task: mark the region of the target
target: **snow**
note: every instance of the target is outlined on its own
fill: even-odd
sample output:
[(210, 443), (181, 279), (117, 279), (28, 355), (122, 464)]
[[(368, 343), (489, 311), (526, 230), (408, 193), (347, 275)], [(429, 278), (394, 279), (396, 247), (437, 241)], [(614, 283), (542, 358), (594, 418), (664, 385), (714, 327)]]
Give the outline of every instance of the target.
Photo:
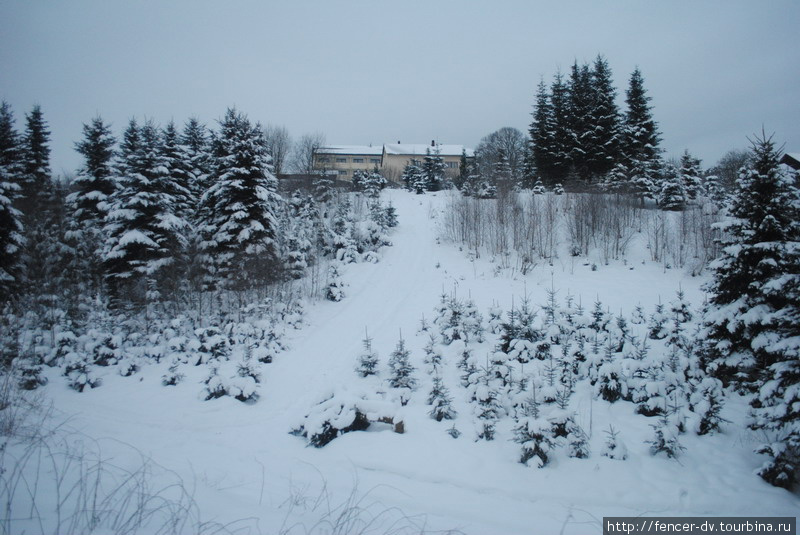
[(467, 156), (474, 157), (474, 150), (465, 148), (463, 145), (457, 145), (449, 144), (443, 145), (437, 144), (434, 148), (429, 144), (384, 144), (386, 154), (399, 155), (412, 155), (425, 156), (427, 151), (434, 152), (434, 149), (439, 149), (439, 156), (462, 156), (462, 151), (466, 150)]
[[(456, 246), (439, 242), (437, 230), (447, 192), (423, 196), (388, 190), (400, 222), (391, 238), (394, 246), (381, 251), (381, 262), (348, 264), (341, 272), (348, 286), (346, 298), (339, 302), (320, 301), (309, 306), (303, 328), (288, 333), (288, 350), (277, 354), (272, 363), (260, 366), (259, 401), (248, 405), (228, 396), (203, 402), (203, 381), (208, 378), (208, 367), (181, 368), (187, 377), (175, 386), (163, 387), (160, 380), (170, 363), (165, 359), (128, 378), (104, 368), (101, 387), (76, 393), (55, 372), (43, 392), (52, 399), (56, 417), (67, 419), (69, 426), (101, 443), (104, 456), (121, 463), (135, 463), (141, 455), (174, 472), (191, 486), (204, 516), (226, 521), (249, 517), (266, 534), (298, 522), (310, 528), (319, 517), (302, 503), (312, 502), (324, 490), (339, 504), (354, 492), (388, 508), (396, 507), (411, 518), (424, 517), (427, 530), (457, 529), (472, 534), (599, 533), (601, 517), (655, 514), (666, 516), (740, 515), (795, 516), (800, 507), (799, 497), (767, 484), (754, 474), (763, 460), (752, 451), (761, 440), (743, 426), (747, 400), (732, 396), (722, 413), (730, 422), (718, 436), (680, 435), (685, 451), (677, 461), (649, 453), (653, 419), (634, 414), (635, 406), (626, 402), (608, 403), (592, 397), (590, 387), (577, 390), (572, 399), (581, 425), (590, 436), (590, 458), (573, 460), (558, 450), (544, 469), (519, 464), (520, 445), (512, 441), (511, 418), (498, 421), (496, 441), (474, 441), (471, 406), (454, 373), (443, 375), (459, 416), (452, 422), (434, 422), (425, 403), (431, 379), (423, 360), (427, 334), (415, 335), (422, 316), (431, 317), (442, 292), (473, 301), (485, 318), (491, 306), (507, 311), (526, 294), (535, 306), (545, 303), (547, 289), (556, 288), (559, 300), (570, 294), (587, 309), (598, 298), (606, 309), (629, 316), (638, 302), (649, 316), (655, 303), (669, 301), (680, 286), (695, 307), (703, 303), (702, 279), (651, 261), (645, 248), (633, 248), (626, 262), (595, 263), (566, 255), (538, 266), (525, 276), (502, 268), (490, 257), (470, 258)], [(319, 426), (314, 407), (339, 391), (350, 407), (361, 405), (372, 414), (401, 413), (406, 432), (354, 432), (342, 435), (323, 448), (310, 448), (304, 439), (288, 433), (304, 422)], [(402, 334), (421, 385), (402, 410), (391, 396), (375, 396), (378, 389), (386, 391), (387, 361)], [(366, 326), (380, 359), (380, 377), (359, 378), (354, 371)], [(245, 378), (238, 378), (228, 363), (222, 376), (243, 393), (254, 393), (257, 387)], [(444, 349), (443, 362), (456, 363), (465, 346), (459, 340)], [(490, 342), (470, 346), (481, 364), (492, 348)], [(605, 445), (610, 424), (619, 432), (615, 454)], [(463, 436), (455, 440), (445, 432), (454, 423)], [(350, 411), (337, 416), (346, 422)]]
[(315, 151), (318, 154), (333, 154), (360, 155), (381, 156), (383, 152), (383, 145), (371, 146), (349, 145), (332, 145), (321, 147)]

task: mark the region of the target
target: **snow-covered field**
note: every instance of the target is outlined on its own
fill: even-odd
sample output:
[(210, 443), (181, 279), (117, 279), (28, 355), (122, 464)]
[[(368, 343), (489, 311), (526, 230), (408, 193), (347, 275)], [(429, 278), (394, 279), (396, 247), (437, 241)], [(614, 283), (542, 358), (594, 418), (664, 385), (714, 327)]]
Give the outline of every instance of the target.
[[(187, 368), (185, 381), (167, 388), (160, 383), (168, 362), (146, 366), (131, 378), (108, 370), (101, 387), (77, 393), (53, 370), (44, 394), (54, 402), (54, 419), (96, 440), (104, 456), (117, 464), (135, 466), (143, 456), (178, 475), (192, 491), (204, 518), (224, 522), (243, 519), (229, 528), (247, 533), (326, 532), (317, 522), (338, 505), (359, 505), (362, 519), (375, 517), (376, 533), (414, 524), (431, 531), (453, 529), (473, 534), (600, 533), (602, 516), (664, 515), (669, 516), (737, 515), (795, 516), (800, 508), (799, 497), (765, 483), (753, 472), (762, 462), (752, 450), (759, 441), (744, 425), (746, 400), (730, 396), (722, 414), (728, 421), (721, 434), (699, 437), (690, 432), (680, 436), (685, 452), (676, 459), (650, 455), (648, 444), (654, 419), (635, 414), (633, 403), (610, 403), (592, 397), (587, 381), (578, 384), (570, 407), (590, 437), (590, 458), (574, 460), (559, 449), (548, 466), (540, 469), (519, 464), (520, 445), (511, 440), (513, 423), (508, 416), (499, 422), (495, 441), (475, 440), (477, 427), (465, 389), (459, 385), (453, 348), (445, 347), (445, 381), (459, 416), (451, 423), (430, 419), (425, 402), (432, 383), (421, 351), (429, 336), (417, 333), (423, 313), (430, 322), (442, 293), (473, 299), (485, 319), (492, 304), (507, 311), (526, 294), (536, 306), (546, 303), (546, 289), (555, 288), (561, 301), (569, 294), (589, 309), (598, 298), (611, 313), (629, 317), (637, 303), (650, 315), (656, 302), (670, 302), (680, 287), (696, 310), (705, 298), (700, 286), (706, 280), (650, 261), (641, 244), (632, 246), (626, 261), (593, 267), (585, 258), (562, 255), (551, 266), (542, 261), (527, 276), (498, 268), (487, 255), (472, 261), (458, 246), (441, 241), (438, 225), (448, 192), (419, 196), (398, 191), (387, 191), (400, 221), (378, 263), (349, 264), (344, 271), (346, 297), (340, 302), (317, 302), (307, 305), (304, 328), (288, 332), (288, 349), (264, 367), (259, 402), (247, 405), (228, 397), (203, 402), (201, 368)], [(304, 438), (289, 434), (330, 391), (386, 391), (387, 361), (403, 332), (420, 385), (402, 411), (406, 433), (395, 434), (387, 424), (343, 435), (323, 448), (307, 447)], [(354, 370), (366, 328), (381, 359), (381, 378), (359, 378)], [(600, 455), (609, 423), (619, 430), (630, 455), (624, 462)], [(477, 358), (489, 354), (498, 337), (488, 334), (486, 342), (472, 346)], [(447, 432), (453, 424), (462, 434), (455, 440)]]

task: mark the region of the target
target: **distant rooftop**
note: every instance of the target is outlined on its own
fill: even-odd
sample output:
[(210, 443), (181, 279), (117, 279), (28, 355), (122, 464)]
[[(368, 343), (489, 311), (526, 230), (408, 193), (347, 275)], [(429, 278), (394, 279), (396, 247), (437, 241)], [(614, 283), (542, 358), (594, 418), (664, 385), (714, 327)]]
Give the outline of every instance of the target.
[(319, 154), (344, 154), (367, 155), (373, 155), (380, 156), (383, 152), (383, 145), (373, 146), (347, 145), (333, 145), (319, 148), (315, 151)]
[(356, 145), (333, 145), (321, 147), (316, 150), (316, 154), (328, 154), (381, 156), (385, 148), (386, 154), (424, 157), (429, 149), (432, 153), (437, 147), (441, 156), (460, 156), (465, 149), (468, 157), (474, 157), (474, 151), (463, 146), (450, 144), (444, 145), (416, 144), (406, 144), (396, 143), (390, 144), (370, 146)]
[(800, 170), (800, 153), (785, 153), (782, 158), (780, 163), (785, 164), (791, 167), (796, 170)]
[(466, 150), (467, 156), (470, 157), (474, 156), (474, 151), (471, 149), (467, 149), (462, 145), (454, 145), (452, 144), (431, 146), (430, 144), (384, 144), (386, 154), (401, 155), (412, 155), (425, 156), (428, 151), (434, 152), (434, 149), (439, 149), (439, 156), (461, 156), (462, 151)]

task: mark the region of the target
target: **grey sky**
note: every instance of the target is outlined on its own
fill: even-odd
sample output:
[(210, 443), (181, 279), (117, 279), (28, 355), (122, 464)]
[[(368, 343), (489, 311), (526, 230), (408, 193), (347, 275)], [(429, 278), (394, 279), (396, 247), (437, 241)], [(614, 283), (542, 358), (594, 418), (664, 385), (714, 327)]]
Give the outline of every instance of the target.
[(566, 73), (574, 59), (590, 62), (599, 52), (607, 57), (614, 73), (621, 107), (629, 73), (640, 66), (663, 134), (663, 146), (671, 156), (688, 148), (711, 166), (727, 149), (747, 147), (747, 136), (764, 127), (791, 151), (800, 151), (800, 39), (800, 3), (795, 0), (743, 1), (610, 1), (606, 2), (460, 1), (239, 1), (5, 0), (0, 3), (0, 97), (12, 104), (20, 130), (32, 105), (40, 104), (52, 130), (53, 170), (71, 171), (81, 162), (72, 145), (81, 136), (81, 125), (99, 113), (119, 134), (131, 116), (150, 117), (162, 124), (172, 118), (180, 123), (194, 114), (212, 126), (231, 104), (263, 123), (284, 124), (295, 138), (307, 132), (323, 131), (329, 143), (440, 142), (475, 146), (482, 136), (505, 125), (527, 130), (535, 89), (541, 75), (549, 82), (558, 67)]

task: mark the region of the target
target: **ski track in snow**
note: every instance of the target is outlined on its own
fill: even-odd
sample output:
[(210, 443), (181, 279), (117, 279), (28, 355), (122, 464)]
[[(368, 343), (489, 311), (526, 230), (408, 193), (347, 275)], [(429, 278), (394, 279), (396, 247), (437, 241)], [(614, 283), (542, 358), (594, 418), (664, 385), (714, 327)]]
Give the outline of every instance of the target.
[[(382, 250), (380, 263), (345, 266), (346, 297), (339, 303), (321, 302), (308, 305), (304, 328), (288, 333), (289, 349), (263, 368), (260, 402), (246, 406), (230, 398), (203, 402), (199, 396), (204, 370), (189, 369), (184, 383), (166, 389), (159, 383), (166, 366), (146, 366), (138, 376), (123, 378), (109, 371), (101, 388), (78, 394), (68, 389), (61, 377), (52, 376), (47, 391), (60, 415), (68, 416), (70, 426), (100, 440), (105, 455), (135, 464), (129, 445), (178, 474), (197, 489), (195, 496), (205, 516), (223, 519), (257, 517), (263, 533), (275, 533), (287, 514), (286, 501), (294, 488), (313, 498), (324, 483), (335, 502), (343, 502), (354, 487), (385, 507), (398, 507), (408, 515), (426, 515), (428, 529), (457, 528), (472, 534), (599, 533), (602, 516), (652, 514), (683, 516), (710, 514), (794, 516), (800, 507), (798, 498), (764, 483), (751, 472), (759, 465), (746, 431), (731, 426), (723, 436), (686, 438), (687, 453), (678, 462), (649, 456), (644, 440), (650, 435), (649, 420), (633, 414), (632, 404), (608, 405), (578, 391), (575, 397), (581, 423), (586, 423), (589, 405), (593, 415), (592, 458), (585, 460), (560, 458), (541, 471), (518, 464), (519, 446), (510, 441), (510, 424), (505, 420), (498, 428), (500, 438), (491, 443), (473, 442), (470, 407), (452, 373), (446, 378), (460, 416), (454, 421), (464, 435), (455, 441), (444, 432), (451, 425), (430, 420), (424, 400), (429, 385), (420, 350), (428, 338), (415, 334), (422, 314), (429, 319), (442, 291), (472, 295), (485, 319), (487, 307), (495, 300), (507, 311), (512, 298), (528, 291), (535, 306), (544, 302), (544, 289), (554, 284), (563, 300), (568, 288), (589, 310), (596, 295), (616, 314), (623, 306), (627, 315), (639, 301), (649, 315), (658, 297), (668, 303), (680, 283), (695, 307), (702, 301), (699, 279), (646, 262), (612, 266), (593, 271), (582, 262), (564, 258), (553, 267), (540, 266), (526, 278), (493, 277), (491, 263), (485, 258), (472, 263), (455, 246), (436, 244), (436, 222), (430, 216), (445, 194), (419, 196), (390, 191), (401, 224), (390, 237), (394, 245)], [(288, 434), (327, 392), (346, 385), (368, 388), (380, 384), (357, 378), (354, 369), (366, 326), (384, 368), (402, 330), (421, 384), (406, 410), (407, 433), (401, 436), (388, 431), (346, 434), (322, 449), (307, 448), (303, 439)], [(598, 455), (609, 421), (620, 430), (632, 456), (628, 461), (612, 461)], [(314, 513), (295, 510), (302, 522), (313, 523)]]

